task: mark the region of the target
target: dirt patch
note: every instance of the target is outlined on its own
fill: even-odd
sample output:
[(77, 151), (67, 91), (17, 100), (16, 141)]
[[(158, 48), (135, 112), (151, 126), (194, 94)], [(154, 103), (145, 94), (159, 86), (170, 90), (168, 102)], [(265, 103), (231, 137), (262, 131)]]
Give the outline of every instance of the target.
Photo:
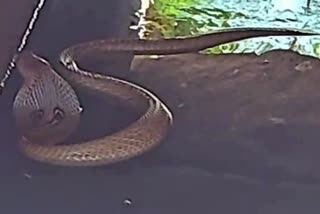
[(310, 181), (310, 178), (318, 180), (320, 173), (318, 167), (320, 146), (319, 142), (320, 134), (318, 130), (320, 125), (320, 76), (319, 72), (320, 64), (318, 60), (287, 51), (273, 51), (259, 57), (250, 54), (244, 55), (232, 55), (206, 56), (198, 54), (192, 54), (168, 56), (159, 59), (141, 58), (136, 58), (132, 66), (137, 75), (136, 81), (153, 91), (165, 101), (173, 112), (175, 119), (173, 129), (167, 141), (159, 150), (158, 154), (162, 156), (162, 161), (166, 160), (170, 162), (187, 164), (215, 171), (226, 171), (248, 176), (257, 176), (266, 179), (301, 179)]

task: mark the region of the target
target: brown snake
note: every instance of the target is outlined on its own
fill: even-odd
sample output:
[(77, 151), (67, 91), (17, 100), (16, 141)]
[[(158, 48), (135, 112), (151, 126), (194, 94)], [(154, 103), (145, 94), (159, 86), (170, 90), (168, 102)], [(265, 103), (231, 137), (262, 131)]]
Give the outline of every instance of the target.
[[(264, 28), (238, 28), (220, 30), (213, 33), (194, 37), (154, 40), (130, 39), (126, 40), (114, 39), (92, 41), (70, 47), (62, 52), (57, 74), (48, 62), (29, 51), (24, 51), (17, 56), (17, 67), (20, 73), (24, 78), (24, 82), (15, 99), (13, 109), (17, 124), (21, 132), (19, 143), (22, 152), (32, 159), (51, 164), (70, 166), (92, 166), (108, 164), (131, 158), (150, 150), (159, 144), (167, 134), (172, 122), (172, 114), (163, 102), (152, 93), (136, 84), (112, 77), (81, 70), (76, 63), (85, 57), (113, 51), (126, 51), (144, 55), (149, 54), (176, 54), (194, 52), (225, 43), (254, 37), (278, 35), (319, 35), (315, 33), (305, 31)], [(147, 110), (143, 116), (128, 127), (109, 136), (78, 144), (64, 145), (59, 145), (76, 129), (82, 110), (76, 94), (67, 81), (105, 95), (111, 95), (127, 101), (135, 107), (146, 106)]]

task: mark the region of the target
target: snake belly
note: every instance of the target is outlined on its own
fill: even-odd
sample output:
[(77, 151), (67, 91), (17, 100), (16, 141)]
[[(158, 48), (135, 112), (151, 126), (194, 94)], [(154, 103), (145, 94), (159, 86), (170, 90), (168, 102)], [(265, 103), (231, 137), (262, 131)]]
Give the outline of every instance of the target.
[[(154, 94), (148, 90), (136, 84), (113, 77), (83, 70), (76, 63), (85, 57), (113, 51), (128, 51), (137, 54), (176, 54), (194, 52), (220, 44), (255, 37), (277, 35), (315, 35), (315, 33), (305, 32), (294, 30), (267, 28), (236, 28), (220, 30), (213, 33), (192, 37), (154, 40), (132, 39), (117, 39), (97, 40), (75, 45), (63, 51), (60, 56), (60, 64), (57, 71), (45, 60), (30, 51), (24, 51), (17, 56), (17, 67), (24, 80), (23, 84), (16, 96), (13, 108), (17, 123), (22, 133), (19, 143), (22, 152), (30, 158), (45, 163), (66, 166), (93, 166), (109, 164), (132, 158), (148, 151), (158, 145), (166, 137), (173, 120), (172, 114), (167, 106)], [(110, 135), (86, 142), (77, 144), (60, 144), (76, 129), (81, 113), (81, 106), (76, 94), (69, 84), (75, 84), (108, 96), (115, 96), (126, 101), (131, 105), (137, 107), (146, 106), (146, 111), (139, 119), (124, 129)]]

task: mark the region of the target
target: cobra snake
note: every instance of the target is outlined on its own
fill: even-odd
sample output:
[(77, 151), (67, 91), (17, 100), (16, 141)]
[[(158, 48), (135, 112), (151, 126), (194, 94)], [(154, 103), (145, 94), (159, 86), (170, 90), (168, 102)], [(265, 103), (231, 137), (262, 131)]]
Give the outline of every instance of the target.
[[(28, 49), (17, 54), (16, 66), (24, 80), (22, 86), (16, 95), (13, 106), (13, 112), (20, 131), (19, 147), (24, 154), (31, 159), (50, 164), (66, 166), (93, 166), (104, 165), (130, 159), (148, 151), (160, 144), (167, 135), (173, 121), (172, 113), (166, 105), (154, 94), (148, 90), (134, 83), (113, 77), (83, 70), (76, 63), (88, 56), (103, 54), (112, 51), (124, 51), (132, 52), (137, 55), (157, 54), (161, 55), (186, 53), (195, 52), (221, 44), (254, 37), (286, 35), (319, 35), (315, 33), (292, 29), (258, 28), (236, 28), (232, 29), (224, 29), (208, 34), (182, 38), (172, 38), (156, 40), (132, 39), (116, 39), (96, 40), (75, 45), (63, 50), (60, 56), (60, 63), (57, 68), (58, 72), (45, 60)], [(145, 107), (146, 111), (141, 117), (126, 128), (107, 136), (77, 144), (62, 144), (76, 129), (80, 119), (82, 109), (76, 93), (69, 83), (75, 84), (106, 96), (114, 96), (125, 101), (133, 107)]]

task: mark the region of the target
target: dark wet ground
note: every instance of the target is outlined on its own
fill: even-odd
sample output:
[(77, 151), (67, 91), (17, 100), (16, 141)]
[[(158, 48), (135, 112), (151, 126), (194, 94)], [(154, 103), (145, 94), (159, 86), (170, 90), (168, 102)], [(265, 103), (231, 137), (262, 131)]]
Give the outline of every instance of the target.
[(21, 0), (2, 0), (0, 7), (0, 44), (0, 67), (1, 71), (6, 69), (8, 63), (18, 45), (18, 43), (21, 39), (21, 36), (25, 30), (29, 19), (31, 17), (33, 8), (37, 1), (38, 0), (19, 1)]
[[(130, 60), (130, 56), (126, 57), (127, 61), (120, 57), (105, 69), (109, 73), (117, 74), (145, 86), (155, 92), (172, 110), (175, 118), (173, 127), (164, 143), (155, 150), (135, 159), (110, 166), (94, 168), (71, 168), (55, 167), (31, 161), (19, 153), (16, 143), (17, 139), (16, 132), (11, 113), (11, 103), (20, 81), (17, 73), (12, 77), (5, 95), (1, 97), (1, 117), (0, 128), (2, 136), (0, 147), (0, 172), (1, 178), (0, 209), (1, 213), (126, 213), (169, 213), (209, 213), (250, 213), (273, 214), (318, 213), (320, 192), (318, 161), (320, 113), (319, 106), (319, 61), (290, 52), (273, 51), (260, 57), (251, 55), (207, 56), (192, 54), (166, 57), (161, 59), (138, 59), (134, 61), (134, 72), (126, 73), (124, 67)], [(105, 101), (79, 89), (80, 96), (86, 111), (76, 137), (91, 138), (106, 132), (111, 132), (124, 126), (136, 118), (136, 114), (112, 99)], [(35, 35), (36, 41), (30, 45), (41, 54), (51, 56), (57, 49), (47, 53), (45, 40), (49, 34), (43, 34), (44, 30)], [(295, 66), (302, 63), (303, 67), (295, 70)]]

